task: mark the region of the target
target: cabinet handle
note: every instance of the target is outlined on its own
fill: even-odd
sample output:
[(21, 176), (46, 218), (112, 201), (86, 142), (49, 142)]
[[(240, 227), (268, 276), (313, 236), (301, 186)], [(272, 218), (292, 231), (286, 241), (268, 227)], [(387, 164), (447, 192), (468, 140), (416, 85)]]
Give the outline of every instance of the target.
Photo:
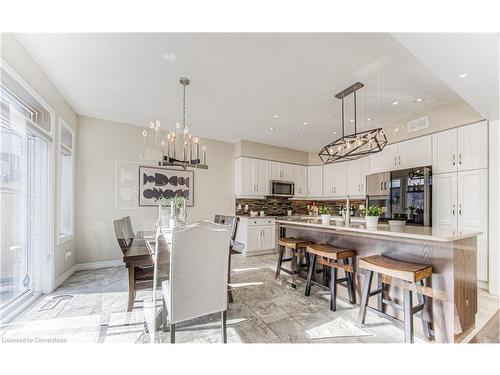
[(456, 164), (456, 156), (454, 153), (452, 159), (453, 160), (452, 163), (453, 166), (457, 165)]
[(384, 190), (383, 187), (383, 182), (381, 182), (380, 185), (380, 190)]
[(384, 190), (387, 190), (387, 182), (384, 182)]
[(455, 216), (455, 208), (456, 208), (455, 204), (453, 204), (452, 209), (452, 215)]
[(397, 163), (396, 158), (398, 157), (394, 156), (394, 164), (396, 167)]
[(459, 161), (459, 165), (462, 165), (462, 153), (459, 153), (459, 158), (458, 159)]
[(398, 164), (401, 165), (401, 158), (399, 154), (398, 159)]
[(461, 214), (462, 216), (462, 206), (460, 203), (458, 211), (460, 216)]

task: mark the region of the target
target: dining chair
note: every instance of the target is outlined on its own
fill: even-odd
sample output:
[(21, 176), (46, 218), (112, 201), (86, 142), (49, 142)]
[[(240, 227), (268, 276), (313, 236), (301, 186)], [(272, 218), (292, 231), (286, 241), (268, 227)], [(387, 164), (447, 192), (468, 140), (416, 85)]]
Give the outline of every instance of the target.
[(113, 221), (114, 228), (115, 232), (115, 235), (122, 253), (125, 253), (130, 246), (134, 238), (130, 236), (127, 229), (127, 225), (123, 217), (122, 219), (118, 219)]
[(228, 302), (233, 303), (233, 297), (231, 283), (231, 258), (233, 254), (239, 254), (234, 248), (236, 234), (237, 230), (238, 222), (238, 218), (235, 216), (215, 215), (214, 222), (218, 224), (231, 225), (231, 239), (229, 247), (228, 262)]
[(170, 255), (170, 276), (169, 280), (162, 282), (163, 310), (163, 330), (167, 331), (167, 319), (170, 324), (170, 342), (175, 343), (175, 330), (178, 323), (219, 312), (221, 317), (222, 342), (227, 343), (226, 321), (227, 317), (227, 294), (228, 258), (227, 251), (230, 242), (231, 226), (206, 221), (172, 229), (172, 241)]
[(135, 233), (133, 230), (132, 224), (130, 216), (125, 216), (127, 217), (123, 217), (122, 219), (124, 223), (124, 227), (126, 235), (130, 238), (132, 238), (132, 239), (136, 237)]

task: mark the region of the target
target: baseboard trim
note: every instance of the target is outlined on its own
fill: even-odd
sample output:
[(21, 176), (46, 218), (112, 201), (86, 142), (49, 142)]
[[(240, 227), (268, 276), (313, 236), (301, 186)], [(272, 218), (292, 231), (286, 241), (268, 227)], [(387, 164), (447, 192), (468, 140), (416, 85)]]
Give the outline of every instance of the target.
[(86, 263), (81, 263), (76, 265), (77, 271), (88, 270), (98, 269), (102, 268), (113, 267), (124, 265), (123, 261), (122, 259), (118, 259), (116, 260), (105, 261)]
[(65, 273), (55, 280), (54, 286), (54, 290), (58, 288), (61, 284), (74, 274), (77, 270), (77, 265), (74, 265), (68, 269)]

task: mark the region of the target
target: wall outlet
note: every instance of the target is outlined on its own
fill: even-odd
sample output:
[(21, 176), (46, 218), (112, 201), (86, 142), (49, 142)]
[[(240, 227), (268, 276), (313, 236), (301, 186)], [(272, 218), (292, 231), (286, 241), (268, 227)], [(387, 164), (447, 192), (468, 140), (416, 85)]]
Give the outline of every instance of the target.
[(71, 249), (68, 249), (65, 254), (66, 260), (68, 260), (72, 255)]

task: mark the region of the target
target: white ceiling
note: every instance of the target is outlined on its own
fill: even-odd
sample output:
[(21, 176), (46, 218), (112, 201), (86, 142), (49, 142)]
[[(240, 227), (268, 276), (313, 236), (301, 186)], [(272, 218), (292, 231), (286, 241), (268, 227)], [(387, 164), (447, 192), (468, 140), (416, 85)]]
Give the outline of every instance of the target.
[[(464, 99), (485, 118), (492, 121), (499, 119), (499, 33), (399, 33), (392, 35), (435, 73), (444, 82)], [(459, 77), (464, 73), (468, 75), (463, 78)]]
[[(333, 96), (356, 81), (364, 82), (365, 88), (359, 91), (358, 117), (374, 119), (359, 128), (377, 126), (377, 114), (381, 125), (413, 116), (437, 106), (462, 99), (388, 33), (331, 33), (325, 34), (303, 33), (270, 34), (258, 33), (239, 34), (235, 33), (117, 33), (113, 34), (88, 33), (84, 34), (17, 34), (18, 38), (79, 115), (144, 126), (151, 120), (161, 119), (163, 129), (181, 119), (181, 88), (178, 77), (187, 76), (192, 80), (187, 92), (187, 122), (193, 133), (205, 137), (233, 142), (244, 139), (307, 151), (316, 151), (334, 137), (333, 131), (340, 135), (340, 101)], [(162, 57), (165, 53), (175, 55), (175, 62), (167, 61)], [(353, 118), (352, 110), (346, 110), (347, 120)], [(413, 102), (418, 97), (426, 98), (421, 104)]]

